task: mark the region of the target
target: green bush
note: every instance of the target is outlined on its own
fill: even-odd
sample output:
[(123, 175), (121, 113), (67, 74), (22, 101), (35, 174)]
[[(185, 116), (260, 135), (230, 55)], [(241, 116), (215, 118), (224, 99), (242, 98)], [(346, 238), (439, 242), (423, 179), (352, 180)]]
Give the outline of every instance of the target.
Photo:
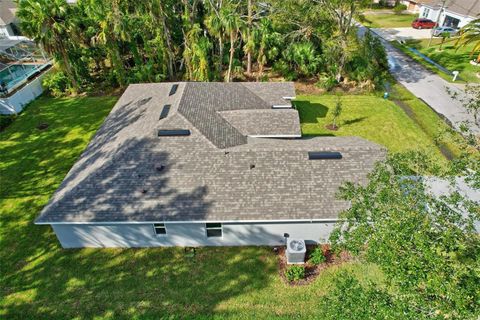
[(69, 90), (70, 86), (69, 80), (63, 72), (49, 72), (43, 79), (42, 85), (47, 93), (55, 97), (58, 97), (67, 95)]
[(406, 10), (407, 10), (407, 6), (403, 4), (397, 4), (393, 9), (393, 10), (395, 14), (399, 14)]
[(285, 271), (285, 275), (288, 281), (297, 281), (305, 278), (305, 270), (304, 266), (300, 265), (292, 265), (294, 266), (289, 266)]
[(318, 265), (326, 261), (326, 257), (324, 256), (323, 251), (320, 247), (316, 247), (312, 253), (310, 254), (310, 258), (309, 260), (312, 264), (317, 265)]

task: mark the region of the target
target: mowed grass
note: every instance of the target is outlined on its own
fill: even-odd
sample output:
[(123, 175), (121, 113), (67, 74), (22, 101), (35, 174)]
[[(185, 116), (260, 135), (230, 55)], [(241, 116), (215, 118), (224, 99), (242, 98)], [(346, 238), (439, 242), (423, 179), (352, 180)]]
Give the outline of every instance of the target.
[[(430, 47), (428, 47), (429, 39), (419, 40), (407, 40), (405, 46), (415, 48), (437, 63), (451, 71), (459, 71), (459, 77), (462, 79), (458, 79), (457, 82), (463, 82), (480, 83), (480, 79), (477, 75), (480, 71), (480, 66), (477, 66), (470, 64), (471, 59), (476, 59), (478, 53), (472, 56), (471, 54), (474, 44), (468, 45), (464, 47), (455, 46), (457, 41), (455, 38), (450, 39), (446, 39), (440, 50), (440, 46), (442, 41), (440, 38), (434, 38)], [(438, 74), (447, 81), (452, 82), (453, 77), (432, 65), (397, 43), (394, 43), (394, 45), (432, 71)]]
[[(278, 274), (278, 259), (268, 247), (218, 248), (201, 248), (194, 259), (186, 257), (182, 248), (114, 249), (62, 249), (49, 226), (34, 226), (33, 222), (115, 103), (116, 98), (96, 97), (56, 99), (42, 97), (34, 102), (13, 124), (0, 134), (0, 240), (0, 270), (1, 278), (0, 319), (157, 319), (169, 316), (180, 318), (282, 318), (287, 319), (322, 318), (322, 310), (318, 308), (318, 301), (327, 293), (340, 269), (346, 269), (355, 274), (362, 281), (381, 281), (381, 274), (375, 266), (353, 263), (329, 269), (309, 286), (292, 287), (283, 283)], [(46, 130), (38, 130), (37, 126), (43, 123), (49, 124)]]
[(363, 25), (373, 28), (391, 28), (410, 27), (413, 20), (414, 20), (419, 16), (412, 14), (390, 14), (387, 13), (383, 14), (370, 14), (364, 15), (364, 20), (361, 21)]
[[(358, 136), (385, 146), (390, 152), (403, 152), (413, 150), (420, 150), (425, 151), (441, 163), (445, 163), (446, 159), (436, 142), (443, 130), (448, 129), (445, 123), (427, 106), (414, 97), (408, 95), (405, 89), (401, 98), (413, 106), (425, 127), (424, 128), (406, 114), (404, 110), (391, 101), (372, 95), (345, 95), (341, 97), (343, 107), (342, 112), (337, 122), (340, 128), (336, 131), (328, 130), (325, 125), (331, 124), (333, 120), (332, 111), (337, 101), (337, 96), (333, 95), (305, 96), (299, 96), (295, 104), (300, 112), (302, 134), (309, 136)], [(458, 154), (457, 150), (453, 150), (454, 155)]]

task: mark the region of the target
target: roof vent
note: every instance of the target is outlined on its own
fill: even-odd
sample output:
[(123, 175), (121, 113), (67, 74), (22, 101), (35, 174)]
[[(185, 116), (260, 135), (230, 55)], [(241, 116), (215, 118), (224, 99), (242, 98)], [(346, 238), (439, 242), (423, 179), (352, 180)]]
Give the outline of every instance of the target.
[(255, 165), (254, 164), (250, 164), (250, 168), (251, 170), (255, 168)]
[(342, 154), (339, 152), (321, 151), (323, 152), (308, 152), (309, 161), (310, 160), (327, 160), (342, 159)]
[(160, 172), (164, 170), (165, 168), (165, 166), (163, 165), (159, 165), (155, 166), (156, 171)]
[(191, 130), (183, 129), (162, 129), (158, 130), (158, 136), (188, 136), (191, 134), (190, 131)]
[(178, 84), (174, 84), (174, 86), (173, 84), (169, 93), (169, 96), (171, 96), (175, 94), (178, 88)]
[(164, 106), (161, 112), (159, 120), (166, 118), (168, 116), (171, 106), (171, 105), (167, 104), (169, 105), (164, 105)]

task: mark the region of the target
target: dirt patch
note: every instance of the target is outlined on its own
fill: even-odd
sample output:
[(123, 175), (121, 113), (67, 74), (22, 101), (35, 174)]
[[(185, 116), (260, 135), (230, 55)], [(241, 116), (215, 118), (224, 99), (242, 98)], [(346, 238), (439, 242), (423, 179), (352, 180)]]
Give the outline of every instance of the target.
[[(340, 253), (339, 255), (335, 255), (328, 244), (323, 244), (325, 245), (321, 245), (322, 250), (326, 258), (325, 262), (318, 265), (315, 265), (307, 261), (303, 266), (305, 267), (305, 278), (297, 281), (288, 281), (285, 275), (285, 271), (289, 265), (287, 264), (287, 260), (285, 252), (286, 248), (284, 246), (275, 248), (279, 261), (279, 268), (278, 268), (280, 277), (284, 283), (293, 286), (300, 286), (307, 285), (314, 281), (323, 271), (333, 266), (339, 265), (352, 259), (351, 255), (345, 252)], [(318, 245), (307, 245), (307, 249), (306, 256), (308, 258), (310, 254)]]
[(336, 131), (340, 128), (338, 126), (331, 124), (329, 124), (324, 127), (327, 129), (332, 131)]
[(49, 126), (49, 124), (47, 123), (39, 123), (41, 124), (37, 125), (37, 129), (40, 130), (44, 130), (48, 128)]

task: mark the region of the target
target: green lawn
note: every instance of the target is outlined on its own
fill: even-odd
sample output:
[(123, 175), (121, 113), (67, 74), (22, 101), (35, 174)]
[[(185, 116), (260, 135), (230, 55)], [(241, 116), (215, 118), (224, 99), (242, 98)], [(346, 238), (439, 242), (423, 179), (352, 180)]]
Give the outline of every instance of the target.
[[(202, 248), (195, 259), (187, 258), (181, 248), (123, 249), (86, 249), (62, 250), (49, 226), (34, 226), (33, 221), (82, 151), (117, 99), (100, 97), (53, 99), (43, 97), (37, 100), (4, 131), (0, 133), (0, 212), (1, 222), (0, 268), (1, 282), (0, 319), (140, 319), (157, 319), (164, 315), (173, 314), (179, 317), (266, 318), (322, 318), (322, 312), (317, 303), (329, 289), (339, 268), (351, 270), (362, 281), (370, 280), (381, 281), (380, 272), (372, 265), (350, 264), (328, 270), (311, 285), (304, 287), (291, 287), (282, 283), (278, 275), (276, 257), (270, 248), (262, 247), (230, 248)], [(44, 130), (36, 129), (41, 122), (50, 125)], [(317, 98), (312, 97), (315, 110)], [(293, 305), (292, 297), (300, 303)]]
[[(457, 70), (461, 73), (459, 75), (464, 82), (480, 83), (480, 79), (477, 75), (480, 71), (480, 67), (472, 65), (468, 62), (471, 60), (470, 53), (474, 44), (459, 48), (455, 47), (456, 39), (447, 39), (444, 44), (441, 51), (440, 48), (441, 39), (434, 38), (431, 46), (428, 47), (429, 40), (408, 40), (405, 45), (417, 49), (422, 53), (426, 55), (434, 61), (451, 71)], [(415, 55), (413, 53), (397, 43), (394, 43), (395, 46), (424, 65), (429, 69), (437, 73), (448, 81), (452, 82), (452, 76), (445, 73), (434, 66)]]
[(418, 15), (410, 14), (387, 14), (389, 13), (383, 14), (368, 14), (364, 15), (365, 20), (360, 22), (366, 26), (373, 28), (389, 28), (410, 27), (412, 22), (412, 21), (418, 17)]
[[(332, 122), (332, 111), (337, 99), (335, 95), (307, 96), (299, 96), (296, 102), (300, 115), (303, 135), (312, 135), (357, 136), (362, 137), (385, 146), (392, 152), (400, 152), (414, 149), (427, 151), (441, 163), (446, 161), (436, 142), (440, 133), (447, 129), (446, 124), (426, 105), (414, 97), (401, 86), (395, 85), (396, 97), (392, 98), (404, 101), (413, 111), (413, 116), (417, 121), (412, 120), (401, 108), (391, 101), (373, 95), (369, 96), (348, 95), (342, 97), (343, 110), (339, 120), (339, 131), (332, 131), (324, 127)], [(458, 151), (450, 136), (445, 137), (447, 147), (452, 154), (457, 155)]]

